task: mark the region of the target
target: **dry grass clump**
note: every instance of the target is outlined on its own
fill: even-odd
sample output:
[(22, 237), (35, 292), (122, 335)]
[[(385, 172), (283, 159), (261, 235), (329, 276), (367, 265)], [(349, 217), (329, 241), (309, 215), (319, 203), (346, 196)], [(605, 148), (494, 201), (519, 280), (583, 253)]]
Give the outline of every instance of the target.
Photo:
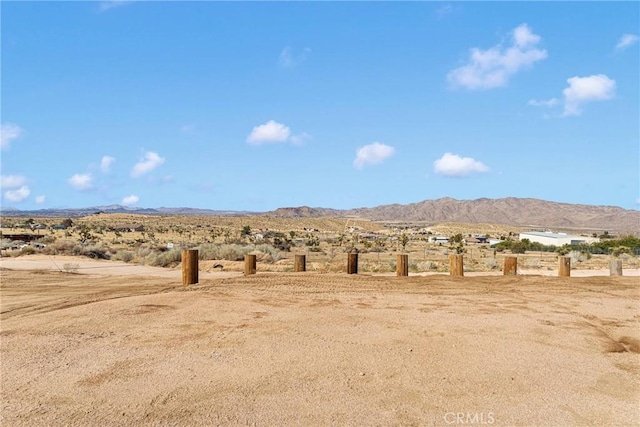
[(82, 244), (69, 240), (58, 240), (42, 248), (42, 253), (49, 255), (65, 255), (84, 256), (95, 259), (110, 259), (111, 257), (106, 246), (101, 242), (89, 245)]

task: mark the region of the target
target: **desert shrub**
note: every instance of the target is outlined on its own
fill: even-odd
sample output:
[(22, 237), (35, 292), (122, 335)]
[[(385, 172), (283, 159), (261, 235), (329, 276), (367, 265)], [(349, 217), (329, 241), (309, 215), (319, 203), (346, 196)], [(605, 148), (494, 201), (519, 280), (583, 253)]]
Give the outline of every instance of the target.
[(491, 270), (496, 270), (500, 268), (500, 266), (497, 260), (493, 259), (487, 259), (485, 260), (484, 261), (484, 267)]
[(414, 272), (415, 273), (420, 271), (419, 266), (419, 264), (414, 261), (409, 260), (409, 263), (408, 268), (410, 272)]
[(36, 253), (36, 249), (30, 246), (26, 246), (20, 250), (20, 252), (18, 256), (29, 255)]
[(574, 264), (572, 263), (582, 262), (587, 260), (590, 259), (591, 255), (590, 254), (586, 252), (582, 252), (574, 250), (573, 250), (567, 253), (567, 255), (571, 258), (571, 263)]
[(115, 253), (112, 257), (113, 260), (128, 262), (132, 261), (135, 255), (134, 252), (126, 250), (120, 250)]
[(110, 259), (110, 255), (108, 254), (106, 249), (100, 245), (92, 245), (90, 246), (83, 246), (80, 251), (80, 255), (88, 257), (94, 259)]
[(540, 267), (540, 260), (531, 258), (522, 258), (517, 261), (524, 267), (536, 268)]
[(73, 250), (76, 245), (76, 243), (70, 240), (58, 240), (53, 243), (46, 246), (42, 251), (44, 253), (50, 255), (69, 255), (73, 253)]
[(422, 262), (418, 263), (418, 267), (419, 271), (434, 270), (438, 269), (437, 268), (437, 264), (435, 262), (431, 261), (424, 261), (426, 262)]
[(280, 252), (277, 249), (270, 245), (264, 244), (262, 244), (255, 247), (255, 251), (257, 251), (265, 254), (269, 256), (271, 262), (274, 262), (280, 260), (281, 258)]
[(139, 246), (136, 251), (136, 256), (137, 254), (138, 258), (143, 259), (151, 255), (153, 255), (154, 252), (152, 248), (148, 246)]
[(177, 264), (181, 262), (182, 258), (182, 249), (175, 248), (170, 250), (161, 252), (156, 252), (149, 256), (149, 264), (153, 266), (164, 267), (172, 266)]
[(198, 254), (200, 260), (217, 260), (240, 261), (244, 259), (244, 255), (249, 253), (255, 247), (236, 244), (203, 244), (196, 248), (199, 252)]

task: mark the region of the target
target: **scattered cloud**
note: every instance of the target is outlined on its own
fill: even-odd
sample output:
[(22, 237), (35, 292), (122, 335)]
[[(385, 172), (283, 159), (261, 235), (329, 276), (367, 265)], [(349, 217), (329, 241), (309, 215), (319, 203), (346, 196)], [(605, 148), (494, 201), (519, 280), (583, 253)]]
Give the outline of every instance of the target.
[(434, 173), (448, 177), (465, 177), (475, 173), (487, 173), (490, 169), (485, 164), (472, 158), (466, 157), (462, 157), (456, 154), (449, 153), (445, 153), (441, 158), (434, 161)]
[(31, 191), (27, 185), (24, 185), (19, 188), (14, 190), (8, 190), (4, 192), (4, 198), (12, 202), (21, 202), (29, 197)]
[(160, 157), (156, 152), (147, 151), (139, 162), (135, 164), (131, 172), (131, 176), (135, 178), (139, 177), (155, 169), (165, 163), (165, 158)]
[(639, 39), (638, 35), (632, 34), (624, 34), (620, 39), (614, 48), (618, 51), (623, 50), (631, 46), (639, 41)]
[(385, 160), (391, 157), (395, 153), (395, 149), (393, 147), (377, 142), (357, 148), (356, 156), (353, 162), (355, 169), (361, 169), (368, 164), (372, 165), (381, 163)]
[(2, 175), (0, 178), (0, 187), (3, 189), (13, 189), (18, 188), (26, 184), (26, 178), (21, 175)]
[(115, 158), (114, 158), (110, 156), (106, 155), (102, 157), (100, 165), (100, 168), (103, 173), (108, 173), (110, 170), (111, 165), (115, 162)]
[(304, 143), (312, 138), (308, 133), (304, 132), (296, 135), (292, 135), (290, 138), (290, 142), (294, 145), (303, 145)]
[(99, 11), (102, 12), (118, 7), (119, 7), (132, 3), (132, 0), (109, 0), (107, 1), (103, 1), (99, 3)]
[(570, 85), (563, 90), (564, 102), (564, 111), (563, 116), (581, 115), (583, 104), (593, 101), (598, 101), (611, 99), (615, 96), (616, 84), (614, 80), (603, 74), (599, 74), (586, 77), (572, 77), (566, 80)]
[(68, 179), (68, 183), (75, 189), (80, 191), (89, 190), (93, 188), (93, 177), (89, 173), (85, 174), (75, 174), (70, 178)]
[(541, 40), (540, 36), (533, 33), (529, 26), (525, 22), (513, 30), (511, 45), (506, 48), (499, 44), (487, 50), (476, 48), (470, 49), (468, 64), (448, 72), (447, 78), (452, 87), (461, 87), (472, 90), (489, 89), (506, 86), (510, 77), (522, 69), (528, 67), (541, 60), (545, 59), (548, 55), (546, 50), (541, 50), (536, 47)]
[(196, 129), (196, 125), (194, 124), (186, 124), (180, 127), (180, 131), (183, 133), (191, 133), (195, 131)]
[(442, 19), (453, 12), (454, 11), (454, 7), (450, 4), (446, 4), (442, 5), (436, 9), (435, 14), (438, 19)]
[(260, 145), (268, 143), (274, 143), (285, 142), (289, 139), (290, 133), (290, 128), (273, 120), (267, 121), (267, 123), (254, 127), (247, 139), (247, 143), (254, 145)]
[(305, 61), (311, 53), (311, 49), (307, 47), (303, 49), (301, 53), (294, 55), (290, 46), (286, 46), (281, 52), (279, 56), (279, 65), (285, 68), (293, 67), (298, 65)]
[(552, 99), (544, 100), (538, 100), (532, 99), (528, 101), (528, 105), (532, 106), (541, 107), (545, 107), (550, 108), (556, 106), (559, 102), (560, 101), (556, 98), (550, 98)]
[(40, 195), (35, 197), (35, 203), (41, 205), (45, 203), (46, 201), (46, 197), (44, 195)]
[(133, 194), (123, 198), (121, 203), (125, 206), (131, 206), (137, 204), (139, 201), (139, 197)]
[(5, 123), (0, 126), (0, 149), (9, 149), (12, 141), (20, 137), (24, 134), (24, 130), (18, 126), (14, 124), (9, 123)]

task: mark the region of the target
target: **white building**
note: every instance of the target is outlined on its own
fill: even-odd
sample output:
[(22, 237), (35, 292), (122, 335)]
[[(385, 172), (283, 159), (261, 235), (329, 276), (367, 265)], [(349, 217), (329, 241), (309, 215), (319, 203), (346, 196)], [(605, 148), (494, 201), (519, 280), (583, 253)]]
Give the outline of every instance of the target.
[(596, 243), (600, 241), (598, 238), (572, 235), (564, 233), (555, 233), (546, 231), (544, 232), (525, 232), (519, 234), (519, 240), (527, 239), (532, 242), (535, 242), (550, 246), (562, 246), (566, 244), (571, 245)]

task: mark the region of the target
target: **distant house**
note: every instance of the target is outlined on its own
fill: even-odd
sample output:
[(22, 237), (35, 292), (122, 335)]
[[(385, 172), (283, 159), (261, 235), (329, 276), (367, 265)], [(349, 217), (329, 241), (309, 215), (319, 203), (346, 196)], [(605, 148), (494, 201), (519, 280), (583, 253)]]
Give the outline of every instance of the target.
[(445, 236), (433, 236), (429, 237), (429, 243), (444, 244), (448, 244), (449, 242), (449, 238)]
[(527, 239), (532, 242), (535, 242), (550, 246), (556, 246), (571, 245), (595, 243), (600, 241), (599, 238), (571, 235), (565, 233), (541, 232), (536, 231), (532, 232), (519, 233), (519, 240)]

